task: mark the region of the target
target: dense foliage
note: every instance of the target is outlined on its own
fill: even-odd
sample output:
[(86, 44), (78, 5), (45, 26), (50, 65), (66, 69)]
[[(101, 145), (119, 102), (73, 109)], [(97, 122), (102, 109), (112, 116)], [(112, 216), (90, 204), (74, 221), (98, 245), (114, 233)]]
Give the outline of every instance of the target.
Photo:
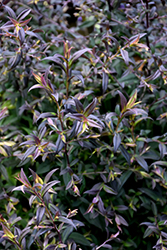
[(18, 1), (2, 0), (0, 4), (0, 52), (0, 101), (0, 201), (0, 249), (43, 249), (47, 250), (58, 249), (70, 250), (127, 249), (167, 249), (167, 191), (167, 173), (166, 169), (167, 139), (166, 121), (167, 117), (167, 94), (166, 90), (167, 78), (167, 25), (166, 4), (164, 0), (132, 0), (128, 1), (86, 0), (69, 1), (53, 0), (24, 0)]

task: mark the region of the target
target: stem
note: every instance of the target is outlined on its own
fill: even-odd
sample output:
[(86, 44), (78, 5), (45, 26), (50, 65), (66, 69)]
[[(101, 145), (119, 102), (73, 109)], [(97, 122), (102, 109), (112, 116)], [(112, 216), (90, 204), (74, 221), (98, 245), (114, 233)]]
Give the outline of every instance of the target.
[(54, 228), (58, 234), (59, 240), (61, 244), (62, 242), (62, 240), (61, 235), (58, 229), (55, 224), (52, 216), (44, 201), (40, 195), (35, 191), (34, 192), (34, 193), (40, 200), (45, 208), (48, 215), (52, 222)]
[(108, 6), (110, 13), (112, 11), (112, 7), (110, 1), (111, 0), (107, 0)]
[(66, 74), (66, 99), (68, 99), (69, 83), (69, 67), (68, 62), (67, 60)]
[[(148, 12), (149, 8), (148, 4), (148, 0), (146, 0), (146, 24), (147, 30), (148, 32), (149, 24), (149, 19)], [(148, 36), (148, 35), (147, 33), (146, 40), (147, 45), (149, 48), (150, 50), (150, 44)]]

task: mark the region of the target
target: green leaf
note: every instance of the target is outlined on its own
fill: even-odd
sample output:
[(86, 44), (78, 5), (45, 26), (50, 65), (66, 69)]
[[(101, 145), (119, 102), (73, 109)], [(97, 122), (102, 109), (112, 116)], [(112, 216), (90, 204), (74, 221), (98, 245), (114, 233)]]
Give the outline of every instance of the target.
[(62, 236), (62, 240), (63, 244), (68, 238), (69, 236), (73, 231), (74, 226), (73, 228), (73, 226), (69, 226), (63, 231)]
[(132, 173), (132, 171), (128, 170), (126, 171), (122, 174), (121, 175), (120, 179), (119, 177), (120, 185), (118, 186), (119, 190), (123, 187), (123, 186), (127, 180), (128, 180)]
[(69, 238), (74, 240), (76, 243), (86, 246), (90, 246), (90, 243), (82, 234), (74, 232), (69, 236)]

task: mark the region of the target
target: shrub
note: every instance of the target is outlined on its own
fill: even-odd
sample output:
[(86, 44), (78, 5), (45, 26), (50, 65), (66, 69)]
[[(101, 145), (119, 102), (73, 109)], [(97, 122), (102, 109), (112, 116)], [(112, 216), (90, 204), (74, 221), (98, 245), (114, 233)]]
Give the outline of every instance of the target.
[(1, 158), (1, 214), (0, 219), (2, 227), (0, 244), (6, 249), (114, 249), (165, 249), (167, 236), (166, 225), (166, 134), (166, 67), (166, 36), (165, 1), (97, 1), (32, 1), (2, 1), (1, 6), (1, 102), (0, 122), (1, 134), (0, 150)]

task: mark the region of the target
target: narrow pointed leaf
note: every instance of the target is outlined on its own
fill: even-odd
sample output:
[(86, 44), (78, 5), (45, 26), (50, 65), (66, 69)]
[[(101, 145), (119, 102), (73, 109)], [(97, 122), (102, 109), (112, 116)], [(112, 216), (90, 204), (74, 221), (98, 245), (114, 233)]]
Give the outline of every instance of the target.
[(25, 9), (18, 15), (17, 19), (23, 20), (28, 14), (29, 16), (29, 14), (31, 11), (31, 9)]
[(103, 95), (106, 91), (108, 86), (108, 80), (109, 78), (107, 73), (105, 72), (103, 72), (102, 86)]
[(136, 155), (135, 158), (139, 165), (148, 172), (148, 167), (147, 163), (142, 156)]
[(58, 220), (61, 222), (68, 224), (72, 226), (74, 226), (72, 227), (76, 229), (76, 227), (72, 220), (62, 216), (59, 216)]
[(127, 51), (122, 49), (120, 49), (120, 50), (122, 57), (126, 64), (127, 66), (129, 63), (129, 56)]
[(84, 48), (86, 49), (82, 49), (74, 53), (71, 59), (71, 64), (74, 62), (86, 52), (91, 51), (91, 48)]
[(129, 100), (127, 104), (126, 105), (126, 109), (131, 109), (134, 105), (136, 101), (137, 97), (137, 89), (135, 92)]
[(117, 192), (110, 187), (106, 185), (103, 185), (103, 190), (108, 193), (112, 194), (117, 195)]
[(97, 102), (97, 98), (96, 98), (85, 108), (84, 113), (84, 115), (87, 117), (88, 116), (92, 113), (96, 106)]
[(121, 109), (123, 110), (125, 107), (127, 103), (127, 100), (125, 96), (118, 90), (119, 96), (120, 96), (121, 104)]
[(74, 101), (76, 106), (76, 110), (80, 113), (83, 112), (84, 108), (82, 104), (77, 98), (73, 98)]
[(36, 221), (37, 227), (39, 225), (45, 213), (45, 207), (40, 207), (42, 206), (38, 207), (36, 214)]
[(57, 167), (56, 169), (54, 169), (47, 174), (44, 180), (44, 183), (47, 183), (51, 177), (58, 169)]
[(113, 138), (114, 152), (115, 153), (119, 147), (121, 143), (121, 137), (119, 133), (115, 133), (114, 137)]
[(122, 154), (130, 166), (130, 159), (131, 159), (129, 154), (126, 149), (125, 149), (123, 145), (120, 145), (119, 148)]
[(60, 183), (60, 181), (55, 180), (53, 181), (52, 181), (48, 183), (43, 185), (43, 187), (41, 191), (41, 196), (44, 196), (46, 193), (50, 188), (58, 183)]

